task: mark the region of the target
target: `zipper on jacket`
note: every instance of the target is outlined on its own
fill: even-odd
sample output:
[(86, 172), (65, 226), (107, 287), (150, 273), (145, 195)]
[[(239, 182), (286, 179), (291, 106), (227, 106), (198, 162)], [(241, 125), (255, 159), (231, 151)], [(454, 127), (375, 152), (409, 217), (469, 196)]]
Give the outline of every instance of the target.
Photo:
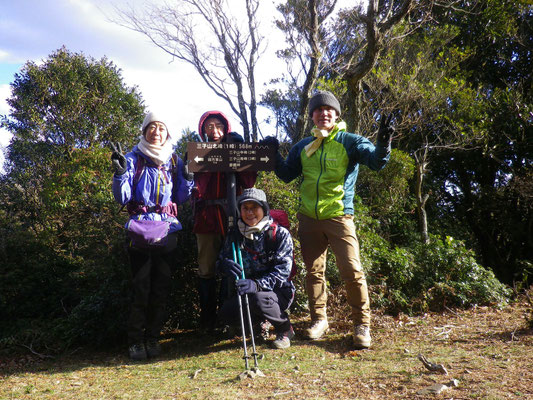
[[(222, 217), (220, 210), (220, 207), (215, 205), (215, 209), (218, 220), (219, 228), (220, 226), (220, 231), (223, 236), (225, 236), (224, 225)], [(215, 198), (217, 199), (221, 197), (221, 173), (217, 171), (216, 179), (217, 183), (216, 190), (216, 194)], [(227, 192), (226, 195), (227, 197)]]
[[(165, 171), (166, 166), (164, 165), (157, 168), (158, 173), (157, 178), (157, 187), (156, 200), (156, 204), (160, 204), (164, 197), (164, 195), (166, 191), (167, 186), (170, 182), (170, 181), (166, 172)], [(161, 188), (161, 184), (162, 182), (162, 186)]]
[[(322, 161), (324, 154), (324, 142), (322, 142), (321, 145), (321, 151), (319, 160), (320, 170), (319, 177), (318, 175), (316, 186), (316, 193), (315, 212), (316, 218), (319, 219), (318, 212), (319, 192), (319, 186), (320, 180), (323, 170)], [(325, 164), (324, 162), (324, 166), (325, 168)]]
[(157, 188), (155, 202), (157, 204), (155, 205), (160, 204), (160, 186), (162, 178), (161, 175), (161, 171), (158, 167), (157, 170), (158, 172), (157, 177)]

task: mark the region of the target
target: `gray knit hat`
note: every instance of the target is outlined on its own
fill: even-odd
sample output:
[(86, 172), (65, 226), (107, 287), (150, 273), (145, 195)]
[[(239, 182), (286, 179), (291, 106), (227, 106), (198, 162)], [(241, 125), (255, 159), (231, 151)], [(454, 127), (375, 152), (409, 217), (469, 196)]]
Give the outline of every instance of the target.
[(262, 190), (255, 188), (248, 188), (243, 190), (242, 194), (238, 197), (237, 202), (238, 208), (240, 212), (241, 204), (247, 201), (252, 201), (258, 203), (263, 209), (266, 216), (269, 212), (269, 206), (266, 198), (266, 194)]
[(141, 131), (143, 135), (146, 128), (151, 122), (158, 122), (162, 123), (166, 126), (167, 126), (167, 133), (169, 136), (173, 136), (168, 132), (168, 128), (167, 124), (163, 121), (165, 120), (161, 118), (162, 116), (153, 112), (148, 112), (145, 117), (143, 121)]
[(341, 113), (340, 108), (340, 104), (336, 97), (332, 93), (328, 91), (317, 91), (315, 95), (314, 94), (310, 100), (309, 107), (309, 116), (311, 117), (315, 109), (322, 106), (329, 106), (335, 109), (338, 115), (342, 114)]

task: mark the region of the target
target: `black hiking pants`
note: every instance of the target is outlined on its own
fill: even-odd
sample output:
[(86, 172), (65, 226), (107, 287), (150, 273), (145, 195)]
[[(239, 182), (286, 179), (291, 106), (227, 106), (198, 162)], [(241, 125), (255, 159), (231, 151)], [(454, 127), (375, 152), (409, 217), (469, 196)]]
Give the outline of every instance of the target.
[[(247, 294), (253, 325), (266, 319), (274, 326), (276, 333), (283, 333), (290, 329), (290, 321), (286, 311), (290, 305), (293, 297), (292, 288), (285, 288), (272, 291), (262, 291), (252, 294)], [(237, 295), (233, 295), (225, 300), (219, 313), (220, 319), (229, 325), (236, 325), (240, 323), (238, 300)], [(245, 321), (247, 320), (244, 298), (242, 298), (243, 314)]]
[(171, 278), (175, 261), (174, 253), (177, 243), (177, 234), (169, 234), (167, 246), (160, 250), (151, 250), (139, 249), (129, 246), (128, 251), (130, 262), (132, 283), (131, 304), (128, 325), (128, 341), (129, 345), (140, 343), (153, 339), (158, 339), (162, 328), (167, 320), (167, 301), (171, 286)]

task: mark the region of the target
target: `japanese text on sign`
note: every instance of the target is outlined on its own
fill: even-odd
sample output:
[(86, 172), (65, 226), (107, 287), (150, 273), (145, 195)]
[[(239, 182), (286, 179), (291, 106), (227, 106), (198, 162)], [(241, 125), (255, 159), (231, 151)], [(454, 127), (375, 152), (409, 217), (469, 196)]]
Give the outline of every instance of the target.
[(190, 172), (212, 172), (216, 171), (223, 172), (236, 172), (250, 170), (250, 171), (273, 170), (275, 166), (275, 157), (274, 150), (267, 145), (262, 145), (258, 143), (221, 143), (199, 142), (188, 142), (187, 147), (188, 166)]

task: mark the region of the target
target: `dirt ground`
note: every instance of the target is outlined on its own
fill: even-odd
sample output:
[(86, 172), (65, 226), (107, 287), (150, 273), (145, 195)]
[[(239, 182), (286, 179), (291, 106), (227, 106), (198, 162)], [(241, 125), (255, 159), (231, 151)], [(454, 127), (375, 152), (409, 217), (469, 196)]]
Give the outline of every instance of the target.
[[(373, 349), (367, 352), (381, 353), (371, 358), (385, 366), (383, 375), (374, 372), (368, 379), (354, 379), (351, 385), (343, 384), (342, 387), (358, 387), (356, 398), (365, 399), (426, 399), (533, 399), (533, 310), (531, 298), (524, 296), (510, 306), (500, 310), (492, 307), (477, 307), (467, 310), (449, 310), (444, 313), (432, 313), (416, 317), (375, 315), (373, 322)], [(418, 357), (419, 353), (429, 361), (444, 367), (446, 374), (429, 371)], [(437, 384), (447, 384), (448, 388), (438, 394), (421, 392)], [(341, 390), (337, 390), (338, 398), (355, 398)], [(388, 374), (395, 368), (387, 364), (387, 359), (399, 365), (396, 373)], [(337, 329), (349, 329), (346, 321), (338, 323)], [(403, 352), (404, 358), (398, 355)]]
[[(290, 348), (282, 352), (260, 345), (261, 368), (267, 375), (263, 378), (240, 381), (233, 379), (242, 366), (240, 342), (236, 339), (207, 344), (205, 340), (194, 333), (176, 332), (164, 341), (165, 356), (152, 362), (137, 364), (129, 361), (123, 348), (94, 354), (81, 351), (49, 360), (30, 353), (0, 358), (0, 399), (66, 399), (73, 398), (96, 399), (178, 399), (185, 398), (234, 399), (444, 399), (533, 399), (533, 354), (532, 303), (528, 297), (523, 297), (506, 308), (478, 307), (467, 310), (449, 310), (444, 313), (431, 313), (414, 317), (403, 315), (395, 317), (374, 313), (372, 330), (373, 342), (371, 350), (359, 351), (352, 348), (349, 335), (350, 325), (343, 307), (331, 307), (330, 332), (323, 340), (309, 342), (297, 335)], [(307, 316), (294, 315), (293, 322), (298, 335), (307, 324)], [(444, 373), (427, 369), (419, 358), (419, 354), (438, 366)], [(438, 394), (427, 391), (436, 385), (448, 386)]]

